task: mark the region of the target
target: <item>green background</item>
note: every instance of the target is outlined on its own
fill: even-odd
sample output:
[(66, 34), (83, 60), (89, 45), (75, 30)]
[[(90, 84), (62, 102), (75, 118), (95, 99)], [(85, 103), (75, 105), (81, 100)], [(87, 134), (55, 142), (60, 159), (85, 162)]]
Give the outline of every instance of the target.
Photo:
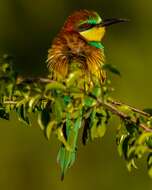
[[(73, 10), (82, 9), (91, 9), (95, 10), (104, 18), (118, 17), (131, 19), (129, 23), (112, 26), (108, 29), (104, 42), (107, 63), (116, 65), (122, 73), (122, 77), (112, 77), (112, 83), (116, 90), (113, 94), (115, 98), (139, 108), (152, 107), (151, 96), (152, 98), (151, 77), (152, 65), (151, 61), (152, 57), (152, 36), (152, 0), (130, 0), (126, 1), (118, 0), (89, 0), (32, 0), (0, 0), (0, 53), (8, 53), (14, 55), (15, 59), (15, 66), (16, 70), (24, 75), (35, 76), (43, 75), (47, 74), (45, 62), (47, 54), (47, 50), (50, 46), (52, 40), (63, 24), (66, 18)], [(48, 143), (45, 139), (36, 122), (35, 117), (33, 117), (33, 126), (29, 128), (26, 127), (17, 120), (15, 115), (12, 115), (11, 122), (4, 121), (0, 121), (0, 190), (27, 190), (25, 189), (33, 190), (60, 190), (58, 189), (66, 190), (85, 189), (89, 190), (96, 189), (101, 189), (106, 190), (115, 189), (132, 190), (136, 189), (141, 190), (152, 190), (152, 180), (147, 176), (145, 158), (139, 164), (139, 169), (129, 174), (126, 168), (124, 160), (118, 156), (115, 143), (115, 135), (117, 122), (113, 121), (109, 126), (105, 137), (92, 143), (85, 147), (79, 142), (78, 156), (76, 163), (68, 172), (63, 182), (60, 181), (60, 171), (56, 161), (56, 157), (58, 150), (58, 142), (54, 136)]]

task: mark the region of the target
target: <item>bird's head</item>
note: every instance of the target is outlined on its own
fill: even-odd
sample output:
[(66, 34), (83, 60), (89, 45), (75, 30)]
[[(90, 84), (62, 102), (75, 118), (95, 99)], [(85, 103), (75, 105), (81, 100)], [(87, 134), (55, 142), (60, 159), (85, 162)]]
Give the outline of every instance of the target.
[(117, 23), (124, 22), (127, 20), (125, 19), (118, 19), (114, 18), (112, 19), (102, 20), (102, 19), (97, 12), (93, 11), (84, 10), (80, 10), (75, 12), (71, 15), (70, 15), (64, 25), (63, 30), (67, 32), (75, 32), (79, 33), (81, 37), (83, 37), (86, 41), (91, 42), (101, 42), (102, 39), (105, 33), (106, 27), (113, 24)]

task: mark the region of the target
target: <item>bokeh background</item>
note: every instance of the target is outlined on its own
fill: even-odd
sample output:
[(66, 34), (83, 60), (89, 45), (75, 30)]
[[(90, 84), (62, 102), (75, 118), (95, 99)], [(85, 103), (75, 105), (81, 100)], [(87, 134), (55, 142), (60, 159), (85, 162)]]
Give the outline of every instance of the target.
[[(139, 108), (152, 107), (152, 90), (151, 86), (152, 80), (152, 19), (152, 0), (129, 0), (125, 1), (119, 0), (60, 0), (0, 0), (0, 53), (7, 53), (12, 54), (15, 58), (15, 66), (16, 70), (24, 75), (34, 76), (45, 75), (47, 71), (45, 62), (47, 54), (47, 50), (50, 46), (53, 38), (59, 30), (66, 18), (73, 10), (82, 9), (95, 9), (103, 18), (118, 17), (131, 19), (129, 23), (112, 26), (108, 29), (106, 37), (104, 39), (104, 45), (108, 63), (116, 65), (122, 73), (122, 77), (112, 77), (113, 86), (117, 90), (112, 94), (116, 98)], [(147, 176), (145, 160), (142, 160), (138, 170), (128, 173), (125, 166), (125, 162), (118, 156), (115, 143), (115, 135), (117, 123), (113, 122), (109, 125), (107, 133), (103, 139), (93, 142), (84, 148), (79, 142), (79, 147), (77, 160), (75, 164), (67, 174), (63, 183), (59, 180), (60, 170), (56, 163), (56, 157), (58, 150), (58, 142), (54, 137), (47, 143), (33, 116), (33, 127), (27, 128), (18, 122), (15, 115), (12, 115), (11, 122), (4, 121), (0, 121), (0, 189), (5, 190), (41, 190), (60, 190), (70, 190), (85, 189), (90, 190), (94, 189), (111, 190), (129, 189), (148, 190), (152, 190), (152, 180)]]

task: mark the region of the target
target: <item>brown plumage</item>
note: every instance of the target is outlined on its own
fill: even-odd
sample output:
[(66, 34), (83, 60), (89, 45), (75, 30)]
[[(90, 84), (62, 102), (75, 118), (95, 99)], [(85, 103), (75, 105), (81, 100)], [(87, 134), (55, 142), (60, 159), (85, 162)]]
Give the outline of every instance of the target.
[(64, 78), (68, 76), (68, 75), (71, 71), (71, 64), (77, 64), (78, 67), (87, 75), (94, 75), (98, 77), (101, 81), (104, 81), (105, 77), (105, 73), (102, 69), (102, 67), (104, 63), (104, 49), (102, 48), (98, 48), (94, 46), (89, 44), (89, 41), (82, 36), (81, 35), (79, 30), (78, 29), (78, 23), (83, 23), (84, 21), (86, 25), (84, 27), (88, 28), (89, 24), (87, 25), (87, 21), (88, 23), (90, 18), (91, 20), (95, 22), (100, 18), (98, 14), (97, 13), (92, 11), (82, 10), (83, 11), (78, 11), (74, 13), (68, 18), (63, 27), (57, 36), (54, 40), (52, 45), (48, 52), (48, 57), (47, 61), (48, 63), (48, 67), (51, 72), (53, 78), (56, 78), (58, 74), (59, 76)]

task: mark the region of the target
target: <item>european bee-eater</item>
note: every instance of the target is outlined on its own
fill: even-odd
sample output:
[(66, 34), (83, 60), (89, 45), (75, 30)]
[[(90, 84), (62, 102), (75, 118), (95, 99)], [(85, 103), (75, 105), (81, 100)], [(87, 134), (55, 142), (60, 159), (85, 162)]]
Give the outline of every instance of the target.
[(102, 19), (96, 11), (80, 10), (75, 12), (70, 16), (68, 18), (64, 24), (61, 30), (57, 36), (54, 40), (52, 45), (48, 52), (48, 57), (47, 61), (48, 63), (48, 67), (51, 72), (53, 77), (56, 78), (57, 75), (64, 78), (70, 73), (70, 67), (72, 63), (78, 63), (79, 68), (87, 75), (95, 75), (101, 82), (105, 80), (106, 76), (105, 72), (102, 68), (104, 63), (104, 48), (101, 42), (105, 33), (106, 27), (112, 24), (127, 21), (124, 19), (117, 19), (113, 18), (113, 19), (102, 20)]
[[(89, 76), (89, 81), (91, 76), (95, 76), (102, 84), (106, 78), (106, 74), (103, 68), (104, 60), (104, 48), (101, 42), (105, 33), (106, 27), (112, 24), (127, 21), (124, 19), (112, 19), (102, 20), (102, 19), (97, 12), (94, 11), (82, 10), (74, 12), (71, 16), (69, 16), (67, 20), (64, 24), (61, 30), (57, 36), (54, 40), (52, 45), (48, 52), (48, 57), (47, 61), (48, 63), (48, 67), (54, 80), (60, 78), (64, 79), (70, 74), (72, 65), (77, 65), (79, 69), (83, 72), (85, 76)], [(62, 145), (59, 151), (58, 157), (58, 161), (60, 164), (62, 172), (62, 180), (64, 175), (67, 170), (74, 162), (76, 154), (76, 146), (77, 144), (78, 132), (82, 122), (78, 119), (72, 128), (69, 123), (70, 122), (66, 122), (66, 131), (65, 129), (67, 143), (72, 142), (71, 149), (72, 150), (68, 150)], [(70, 113), (67, 113), (67, 121), (71, 120), (70, 119)]]

